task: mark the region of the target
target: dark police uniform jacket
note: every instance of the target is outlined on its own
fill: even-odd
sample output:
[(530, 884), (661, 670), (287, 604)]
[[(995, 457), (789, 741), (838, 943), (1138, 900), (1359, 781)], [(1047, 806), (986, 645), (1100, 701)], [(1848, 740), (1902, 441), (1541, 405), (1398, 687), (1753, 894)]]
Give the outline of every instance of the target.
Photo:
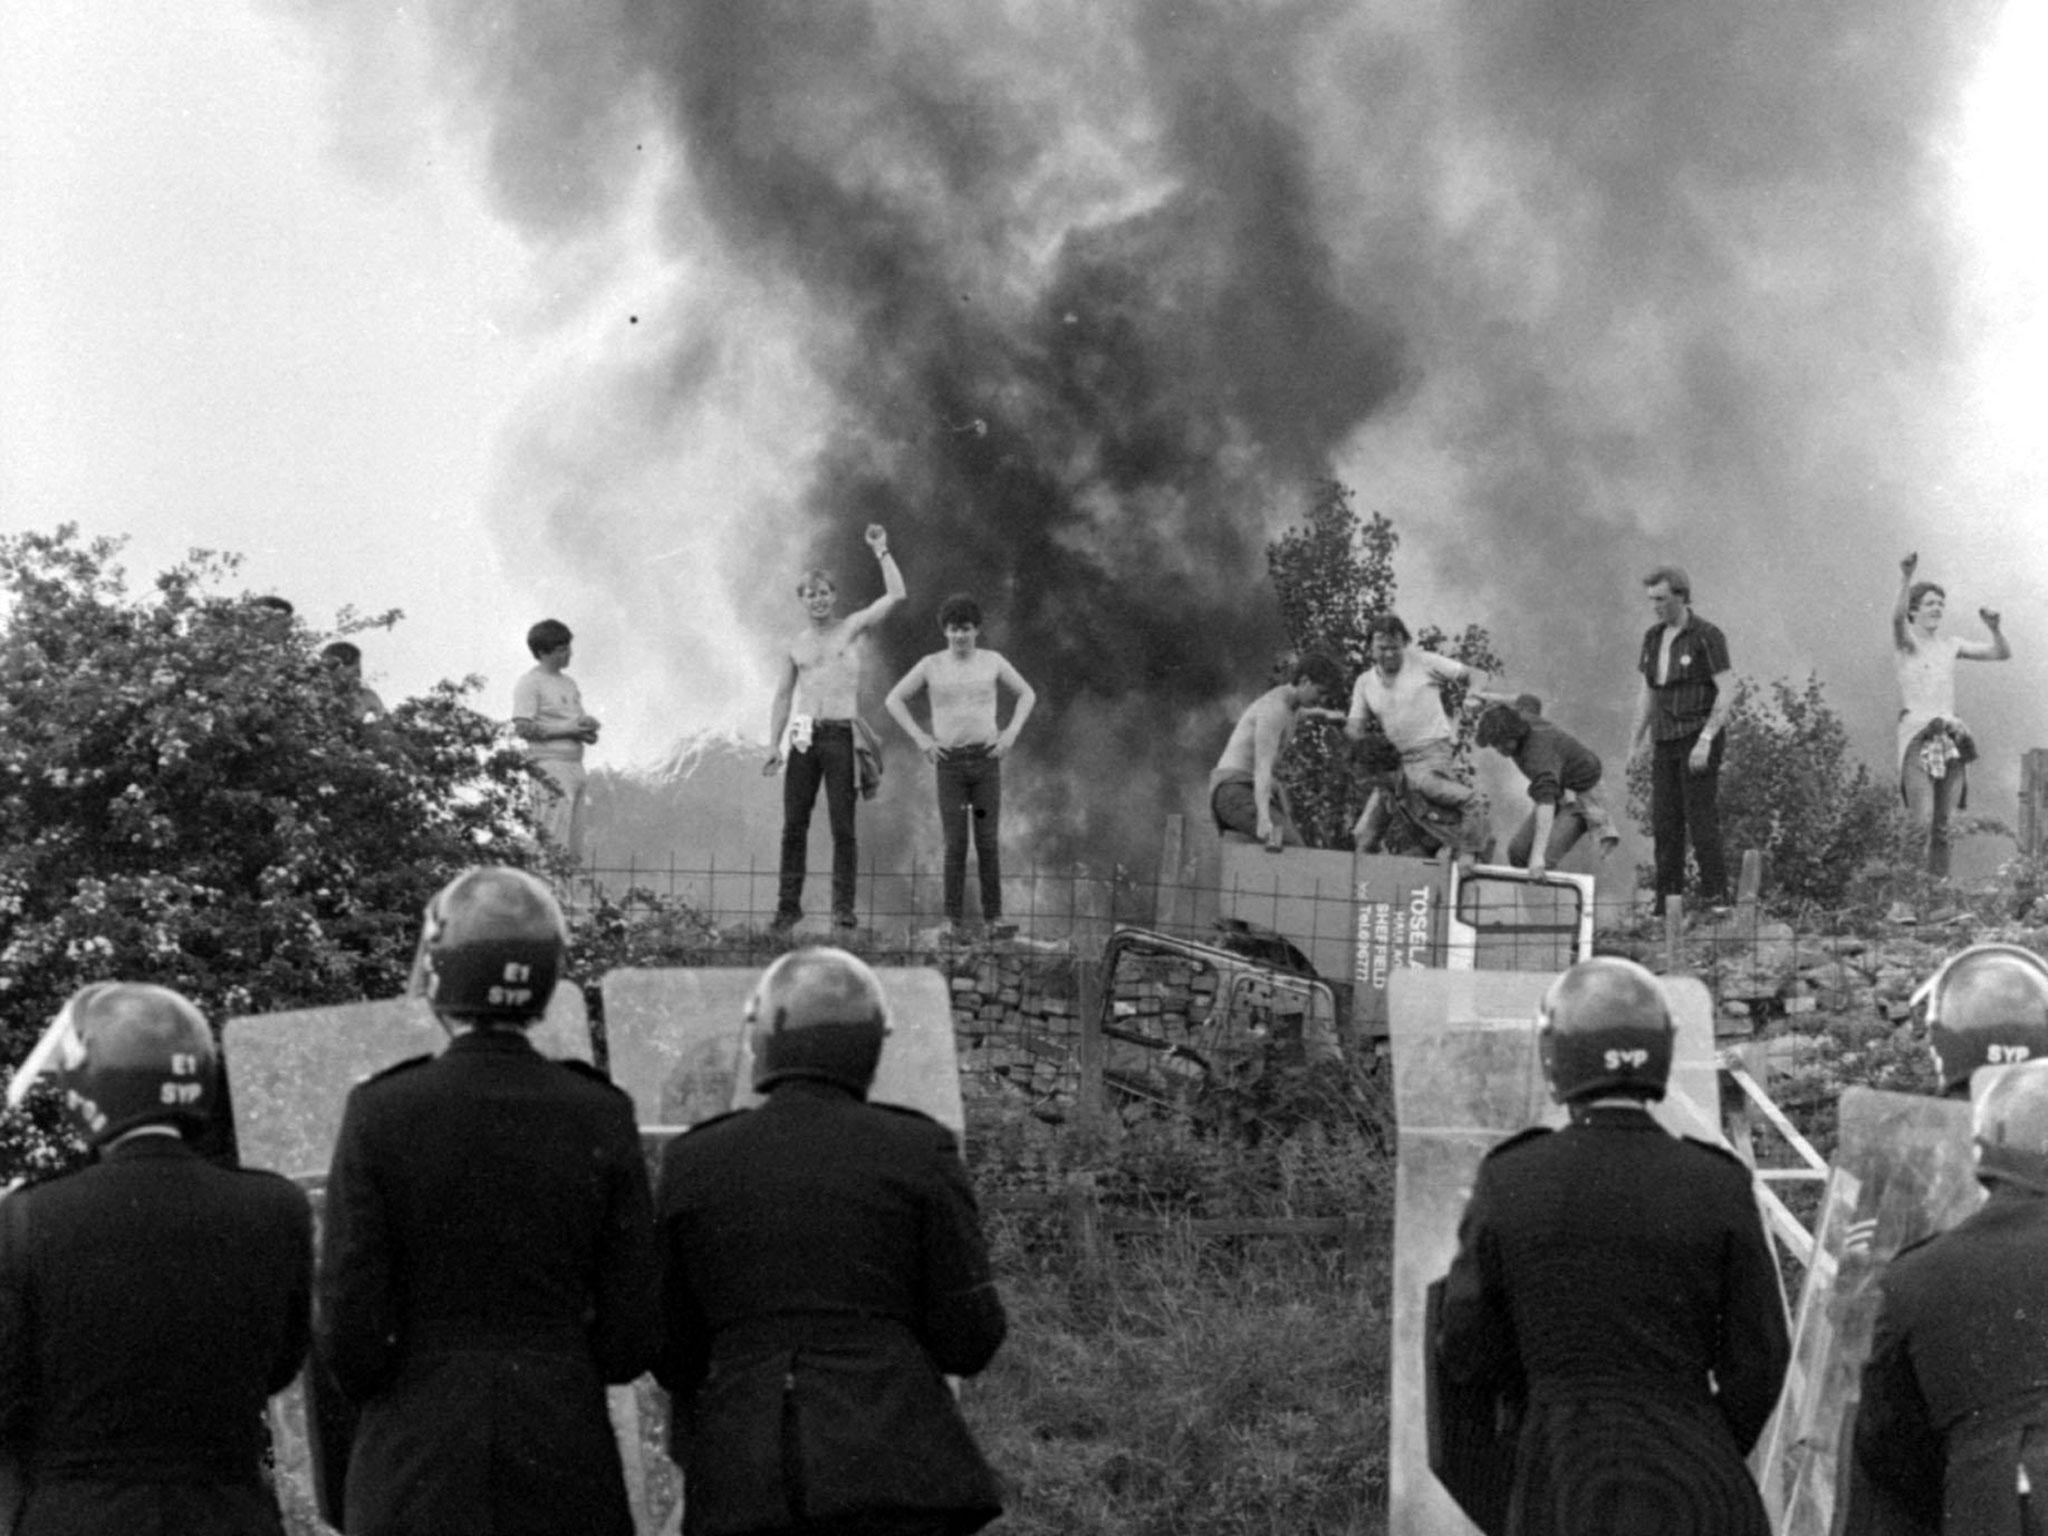
[[(1994, 1536), (2048, 1530), (2048, 1200), (1995, 1182), (1989, 1202), (1950, 1231), (1902, 1251), (1884, 1273), (1883, 1299), (1863, 1377), (1854, 1435), (1855, 1455), (1869, 1480), (1897, 1500), (1906, 1528)], [(2032, 1489), (2031, 1524), (2024, 1525), (2019, 1486), (2022, 1468)]]
[(0, 1199), (0, 1442), (20, 1457), (29, 1485), (17, 1536), (122, 1536), (164, 1530), (203, 1536), (273, 1536), (280, 1528), (277, 1506), (262, 1474), (266, 1399), (292, 1382), (306, 1354), (312, 1275), (311, 1217), (306, 1196), (281, 1176), (213, 1165), (175, 1136), (147, 1133), (121, 1142), (84, 1168)]
[(604, 1385), (631, 1381), (653, 1362), (659, 1327), (650, 1191), (629, 1098), (591, 1069), (544, 1059), (520, 1032), (488, 1028), (457, 1036), (442, 1056), (403, 1064), (354, 1088), (345, 1110), (327, 1187), (316, 1343), (338, 1386), (361, 1412), (345, 1483), (349, 1535), (535, 1532), (630, 1536), (633, 1527)]
[(685, 1473), (686, 1531), (698, 1536), (781, 1531), (805, 1521), (858, 1522), (862, 1531), (973, 1531), (1000, 1512), (997, 1488), (942, 1376), (978, 1373), (1005, 1337), (1006, 1319), (993, 1285), (975, 1203), (952, 1134), (922, 1114), (867, 1104), (841, 1086), (797, 1078), (777, 1084), (762, 1107), (709, 1122), (669, 1145), (662, 1164), (659, 1207), (666, 1341), (657, 1376), (674, 1396), (673, 1454)]
[(1790, 1354), (1782, 1292), (1745, 1167), (1729, 1153), (1667, 1134), (1643, 1109), (1600, 1105), (1560, 1132), (1530, 1131), (1497, 1147), (1483, 1163), (1460, 1229), (1460, 1247), (1445, 1284), (1437, 1365), (1450, 1379), (1467, 1384), (1524, 1380), (1527, 1396), (1506, 1527), (1521, 1536), (1713, 1533), (1768, 1536), (1760, 1495), (1743, 1462), (1776, 1403)]

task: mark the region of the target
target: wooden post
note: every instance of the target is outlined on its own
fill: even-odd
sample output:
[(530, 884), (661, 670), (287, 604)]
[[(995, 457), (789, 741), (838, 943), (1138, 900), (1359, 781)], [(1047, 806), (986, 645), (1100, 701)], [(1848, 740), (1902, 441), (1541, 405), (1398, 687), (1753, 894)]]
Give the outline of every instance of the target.
[(1099, 961), (1077, 958), (1075, 962), (1075, 1002), (1077, 1014), (1077, 1063), (1076, 1108), (1081, 1127), (1090, 1133), (1101, 1130), (1104, 1110), (1104, 1058), (1101, 1013), (1106, 982)]
[(1758, 912), (1763, 871), (1763, 856), (1761, 850), (1751, 849), (1743, 852), (1736, 896), (1736, 920), (1738, 928), (1753, 935), (1758, 925)]
[(2020, 793), (2018, 843), (2022, 854), (2030, 858), (2038, 858), (2048, 851), (2048, 749), (2037, 748), (2026, 751), (2022, 757), (2022, 780)]
[(1665, 950), (1664, 965), (1667, 973), (1676, 973), (1680, 970), (1683, 955), (1684, 897), (1674, 894), (1667, 897), (1665, 913)]
[(1169, 930), (1191, 926), (1191, 906), (1185, 862), (1185, 818), (1179, 813), (1168, 813), (1164, 819), (1160, 857), (1155, 883), (1154, 920), (1159, 927)]
[(1083, 1272), (1092, 1276), (1099, 1270), (1102, 1256), (1100, 1240), (1100, 1215), (1091, 1176), (1082, 1175), (1069, 1182), (1063, 1192), (1070, 1248)]

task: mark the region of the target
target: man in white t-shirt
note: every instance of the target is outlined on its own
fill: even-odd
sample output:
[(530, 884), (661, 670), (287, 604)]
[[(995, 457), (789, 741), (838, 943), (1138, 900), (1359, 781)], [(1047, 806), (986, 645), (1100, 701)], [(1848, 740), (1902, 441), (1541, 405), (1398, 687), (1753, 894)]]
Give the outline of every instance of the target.
[(583, 765), (584, 747), (598, 740), (599, 722), (584, 712), (579, 688), (564, 670), (572, 658), (572, 632), (559, 621), (547, 618), (529, 629), (526, 642), (537, 664), (516, 682), (513, 697), (513, 731), (525, 741), (528, 762), (546, 782), (536, 786), (535, 818), (543, 835), (567, 852), (572, 861), (581, 861), (586, 774)]
[[(1001, 765), (1036, 704), (1036, 693), (1003, 655), (979, 646), (983, 616), (977, 600), (964, 592), (942, 602), (938, 617), (947, 648), (921, 658), (887, 694), (884, 705), (935, 768), (935, 784), (944, 842), (942, 889), (946, 915), (957, 937), (963, 925), (966, 859), (970, 841), (975, 853), (985, 934), (992, 938), (1009, 937), (1015, 930), (1003, 923), (998, 825), (1001, 808)], [(919, 690), (927, 693), (931, 724), (929, 732), (919, 727), (908, 702)], [(1015, 696), (1008, 726), (998, 725), (998, 687)]]
[[(1463, 810), (1478, 792), (1455, 774), (1453, 718), (1443, 692), (1447, 684), (1466, 683), (1469, 701), (1508, 702), (1507, 696), (1488, 694), (1470, 685), (1480, 673), (1450, 658), (1411, 647), (1412, 634), (1399, 616), (1384, 612), (1370, 621), (1366, 636), (1371, 665), (1355, 680), (1345, 730), (1352, 741), (1363, 741), (1372, 721), (1401, 754), (1403, 777), (1412, 789), (1447, 810)], [(1380, 821), (1375, 795), (1360, 815), (1353, 834), (1364, 838)]]
[(1990, 642), (1970, 642), (1937, 633), (1945, 610), (1945, 589), (1933, 582), (1913, 582), (1918, 554), (1910, 553), (1900, 561), (1901, 581), (1893, 615), (1895, 658), (1902, 703), (1897, 732), (1897, 756), (1902, 797), (1916, 826), (1924, 831), (1926, 867), (1936, 878), (1946, 878), (1950, 867), (1950, 813), (1966, 804), (1966, 765), (1976, 754), (1975, 742), (1955, 714), (1955, 661), (1962, 660), (2004, 661), (2012, 655), (1995, 610), (1979, 609), (1979, 616), (1992, 636)]

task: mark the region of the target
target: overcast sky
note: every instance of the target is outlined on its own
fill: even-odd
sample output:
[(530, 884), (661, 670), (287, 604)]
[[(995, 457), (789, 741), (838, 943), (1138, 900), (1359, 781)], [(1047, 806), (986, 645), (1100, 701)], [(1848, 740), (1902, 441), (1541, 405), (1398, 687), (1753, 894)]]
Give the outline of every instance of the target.
[[(65, 520), (131, 538), (130, 572), (145, 577), (192, 545), (241, 552), (249, 589), (284, 593), (317, 628), (343, 605), (406, 610), (396, 635), (367, 637), (369, 680), (393, 697), (470, 670), (488, 674), (487, 707), (499, 708), (522, 667), (525, 625), (548, 612), (576, 621), (594, 602), (485, 517), (494, 459), (531, 380), (579, 342), (578, 295), (562, 288), (563, 252), (542, 261), (484, 205), (475, 168), (422, 93), (394, 78), (388, 113), (365, 113), (336, 93), (365, 89), (287, 15), (234, 0), (127, 0), (119, 6), (0, 0), (0, 527), (48, 527)], [(1956, 184), (1973, 301), (1996, 320), (1957, 388), (1974, 481), (1929, 511), (1924, 543), (1942, 574), (1968, 570), (1960, 605), (2001, 602), (2030, 678), (2048, 661), (2048, 456), (2039, 419), (2048, 354), (2042, 275), (2048, 268), (2038, 173), (2046, 6), (2029, 0), (2009, 12), (1999, 53), (1972, 95)], [(586, 655), (577, 668), (592, 707), (619, 725), (606, 744), (615, 761), (645, 760), (692, 727), (761, 726), (766, 693), (665, 691), (651, 658)], [(1404, 481), (1440, 473), (1421, 417), (1390, 416), (1363, 433), (1353, 456), (1397, 504)], [(1863, 592), (1852, 607), (1881, 610), (1898, 550), (1860, 550), (1842, 529)], [(1764, 674), (1803, 670), (1797, 624), (1740, 658)], [(746, 678), (748, 647), (708, 610), (702, 642)], [(1984, 696), (1996, 706), (2040, 689), (2015, 674)], [(1410, 589), (1430, 594), (1431, 548), (1420, 540)], [(1881, 719), (1857, 738), (1875, 756), (1885, 733)], [(1817, 591), (1842, 578), (1816, 570)]]

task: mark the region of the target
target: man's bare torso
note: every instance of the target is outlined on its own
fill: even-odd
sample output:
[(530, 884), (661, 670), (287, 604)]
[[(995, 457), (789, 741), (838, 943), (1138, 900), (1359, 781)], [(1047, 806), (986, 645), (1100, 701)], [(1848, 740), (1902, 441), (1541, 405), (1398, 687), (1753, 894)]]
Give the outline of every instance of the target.
[(818, 719), (850, 719), (857, 714), (864, 656), (864, 628), (850, 615), (822, 628), (809, 628), (798, 634), (789, 645), (789, 656), (798, 673), (792, 699), (792, 712)]

